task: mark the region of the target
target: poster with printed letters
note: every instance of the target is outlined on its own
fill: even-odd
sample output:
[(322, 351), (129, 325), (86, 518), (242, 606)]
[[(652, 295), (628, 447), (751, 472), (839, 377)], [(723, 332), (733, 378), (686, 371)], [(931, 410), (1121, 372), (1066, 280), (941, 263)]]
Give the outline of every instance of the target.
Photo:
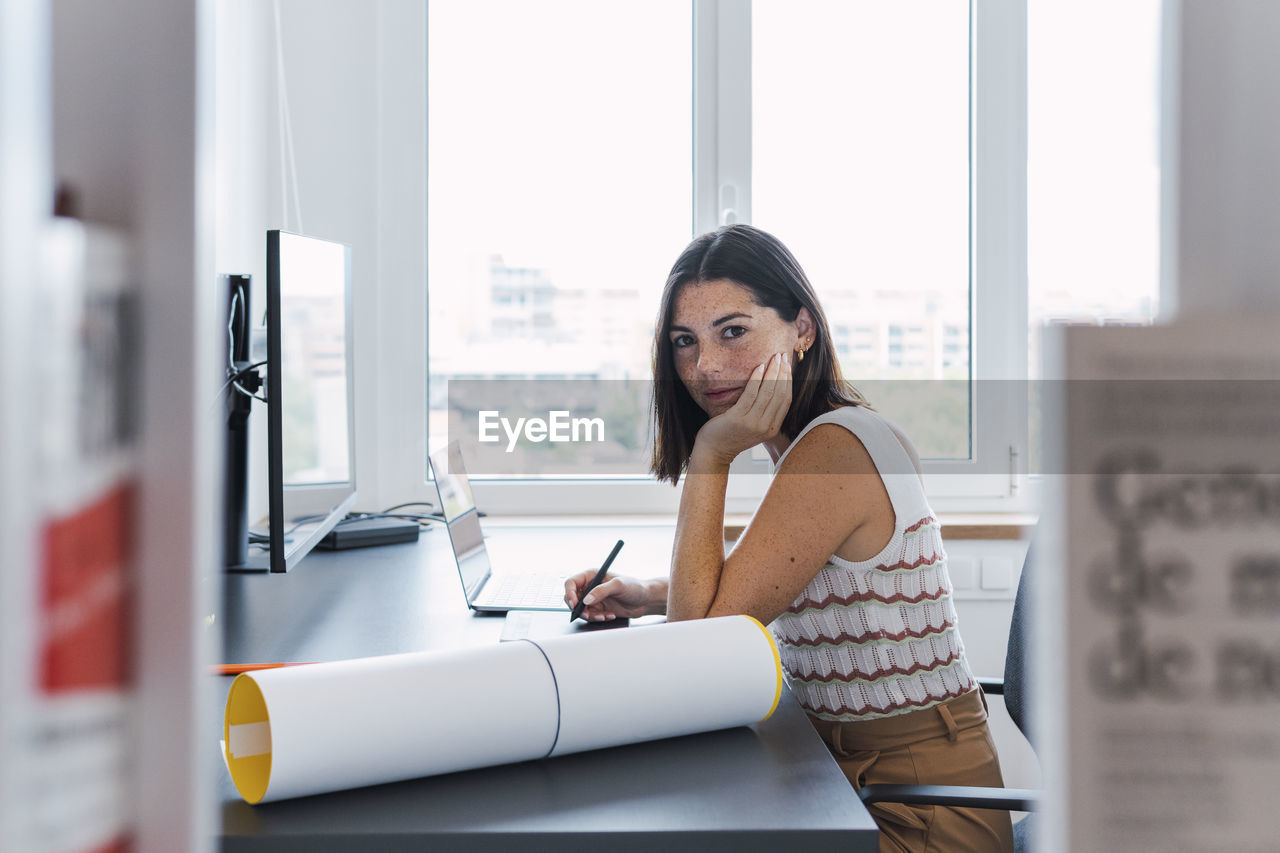
[(1280, 787), (1280, 529), (1280, 324), (1280, 317), (1203, 316), (1149, 328), (1068, 328), (1060, 338), (1064, 380), (1050, 383), (1045, 419), (1048, 499), (1039, 529), (1045, 544), (1040, 567), (1038, 675), (1044, 723), (1042, 758), (1049, 792), (1044, 849), (1067, 851), (1159, 850), (1165, 853), (1229, 850), (1246, 853), (1276, 850), (1275, 797)]
[(40, 285), (33, 303), (40, 321), (40, 352), (30, 404), (36, 421), (31, 480), (26, 491), (34, 529), (30, 561), (13, 569), (26, 575), (13, 600), (0, 601), (0, 616), (21, 608), (25, 637), (12, 651), (25, 655), (6, 697), (10, 811), (3, 847), (52, 853), (125, 853), (133, 848), (134, 790), (132, 646), (130, 626), (134, 588), (138, 355), (140, 333), (127, 239), (120, 232), (67, 218), (55, 218), (43, 234)]

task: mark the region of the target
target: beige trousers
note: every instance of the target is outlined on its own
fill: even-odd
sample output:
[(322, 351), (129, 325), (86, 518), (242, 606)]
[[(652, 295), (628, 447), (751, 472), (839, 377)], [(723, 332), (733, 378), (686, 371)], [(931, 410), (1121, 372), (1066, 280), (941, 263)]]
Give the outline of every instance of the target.
[[(988, 729), (986, 701), (979, 688), (927, 709), (886, 718), (839, 723), (810, 718), (855, 790), (876, 783), (960, 785), (1003, 787), (997, 754)], [(1011, 822), (1007, 811), (879, 803), (867, 807), (881, 830), (879, 853), (1002, 853), (1013, 850)]]

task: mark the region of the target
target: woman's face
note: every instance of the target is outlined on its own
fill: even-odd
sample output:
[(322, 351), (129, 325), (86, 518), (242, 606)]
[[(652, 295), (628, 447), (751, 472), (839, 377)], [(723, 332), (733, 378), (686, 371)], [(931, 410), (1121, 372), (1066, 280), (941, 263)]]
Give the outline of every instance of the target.
[(756, 367), (767, 362), (776, 352), (793, 354), (809, 332), (809, 314), (803, 308), (795, 321), (788, 323), (773, 309), (755, 304), (748, 289), (727, 278), (685, 285), (676, 296), (672, 322), (668, 334), (672, 346), (676, 372), (697, 404), (711, 417), (726, 411), (735, 403)]

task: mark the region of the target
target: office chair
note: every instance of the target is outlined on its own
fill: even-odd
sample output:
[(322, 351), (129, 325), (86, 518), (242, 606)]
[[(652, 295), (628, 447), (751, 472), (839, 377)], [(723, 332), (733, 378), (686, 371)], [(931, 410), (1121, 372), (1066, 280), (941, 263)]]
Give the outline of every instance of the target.
[[(1041, 797), (1040, 790), (968, 786), (871, 784), (862, 788), (858, 794), (866, 805), (881, 802), (971, 808), (984, 808), (1031, 812), (1037, 810)], [(1029, 577), (1032, 573), (1032, 548), (1029, 546), (1016, 592), (1010, 627), (1003, 679), (978, 678), (985, 693), (1002, 695), (1011, 719), (1031, 743), (1026, 695), (1025, 643), (1026, 639), (1025, 610), (1029, 605)], [(1014, 825), (1015, 852), (1026, 853), (1030, 850), (1031, 816)]]

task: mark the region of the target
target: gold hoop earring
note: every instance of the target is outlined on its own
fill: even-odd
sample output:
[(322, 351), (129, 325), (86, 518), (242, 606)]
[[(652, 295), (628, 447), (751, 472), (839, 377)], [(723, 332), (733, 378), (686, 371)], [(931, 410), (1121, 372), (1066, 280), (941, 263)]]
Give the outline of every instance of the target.
[(797, 350), (797, 357), (799, 362), (802, 362), (804, 359), (804, 355), (805, 351), (803, 347), (802, 347)]

